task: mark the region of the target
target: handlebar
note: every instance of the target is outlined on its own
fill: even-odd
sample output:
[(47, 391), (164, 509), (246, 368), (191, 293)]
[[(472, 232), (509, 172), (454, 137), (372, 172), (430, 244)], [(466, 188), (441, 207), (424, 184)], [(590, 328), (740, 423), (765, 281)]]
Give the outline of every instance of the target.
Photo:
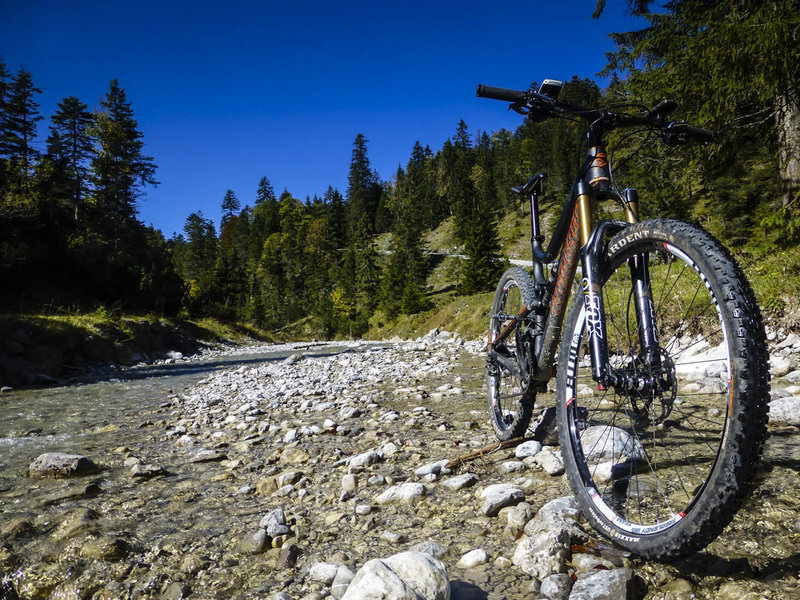
[(478, 84), (475, 96), (515, 103), (526, 103), (528, 98), (528, 92), (527, 92)]
[(684, 122), (669, 121), (665, 118), (677, 108), (677, 103), (671, 100), (664, 100), (642, 116), (636, 116), (604, 109), (591, 109), (558, 100), (533, 91), (523, 91), (484, 85), (477, 85), (476, 96), (479, 97), (511, 102), (511, 107), (521, 112), (520, 107), (544, 116), (557, 116), (572, 115), (588, 121), (592, 124), (590, 128), (597, 128), (596, 132), (600, 137), (604, 133), (620, 127), (644, 127), (654, 130), (658, 130), (664, 142), (668, 145), (674, 145), (692, 140), (708, 146), (716, 137), (715, 132), (688, 125)]

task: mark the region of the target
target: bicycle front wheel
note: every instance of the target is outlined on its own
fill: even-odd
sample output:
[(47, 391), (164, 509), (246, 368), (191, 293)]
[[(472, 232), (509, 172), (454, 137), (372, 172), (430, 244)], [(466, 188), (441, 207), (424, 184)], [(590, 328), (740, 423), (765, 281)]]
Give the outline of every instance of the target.
[(504, 340), (494, 343), (494, 356), (490, 353), (487, 357), (487, 388), (490, 417), (497, 437), (503, 441), (523, 436), (529, 424), (535, 399), (535, 391), (529, 383), (529, 375), (533, 368), (532, 336), (525, 321), (514, 321), (516, 317), (534, 303), (534, 289), (529, 274), (521, 267), (512, 267), (504, 273), (497, 287), (491, 311), (489, 330), (490, 342), (495, 342), (501, 334), (505, 332)]
[[(606, 265), (601, 276), (610, 368), (628, 383), (607, 389), (593, 382), (587, 332), (597, 336), (596, 315), (587, 315), (580, 291), (568, 314), (559, 357), (558, 398), (559, 436), (568, 477), (584, 514), (596, 529), (620, 545), (645, 558), (669, 561), (700, 549), (712, 541), (732, 519), (751, 483), (766, 435), (768, 382), (766, 338), (756, 300), (747, 280), (728, 252), (705, 231), (683, 222), (663, 219), (642, 222), (625, 229), (609, 241)], [(657, 330), (648, 350), (643, 348), (639, 313), (649, 311)], [(632, 273), (638, 273), (645, 300), (637, 310)]]

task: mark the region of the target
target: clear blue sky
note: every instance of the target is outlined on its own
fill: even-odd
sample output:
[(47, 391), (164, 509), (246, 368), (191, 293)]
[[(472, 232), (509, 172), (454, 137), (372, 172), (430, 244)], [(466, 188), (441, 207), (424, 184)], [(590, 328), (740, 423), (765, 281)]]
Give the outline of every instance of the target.
[(505, 2), (445, 1), (364, 2), (338, 1), (271, 2), (211, 1), (0, 0), (0, 52), (12, 73), (23, 65), (44, 92), (38, 98), (44, 119), (39, 126), (42, 139), (46, 137), (49, 118), (62, 98), (73, 94), (95, 109), (114, 77), (126, 91), (144, 137), (146, 154), (154, 157), (160, 186), (147, 188), (139, 204), (140, 218), (169, 235), (181, 231), (187, 215), (198, 209), (218, 224), (222, 197), (231, 188), (243, 204), (253, 204), (258, 180), (267, 175), (279, 195), (284, 188), (300, 199), (323, 194), (329, 184), (345, 192), (353, 140), (359, 132), (368, 137), (368, 158), (383, 179), (390, 179), (400, 164), (405, 165), (415, 140), (436, 150), (455, 132), (457, 121), (463, 118), (473, 132), (516, 128), (521, 118), (499, 102), (474, 98), (476, 83), (521, 89), (544, 78), (596, 77), (613, 45), (607, 33), (642, 28), (643, 22), (627, 15), (624, 0), (610, 0), (602, 18), (593, 21), (594, 0)]

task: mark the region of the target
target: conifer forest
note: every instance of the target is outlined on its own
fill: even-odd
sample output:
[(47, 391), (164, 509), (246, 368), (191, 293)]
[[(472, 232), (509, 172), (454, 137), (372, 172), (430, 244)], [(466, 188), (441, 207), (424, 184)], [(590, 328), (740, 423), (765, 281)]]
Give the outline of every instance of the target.
[[(187, 214), (182, 233), (169, 238), (138, 220), (137, 203), (146, 187), (158, 184), (158, 157), (147, 156), (145, 139), (121, 82), (114, 80), (97, 108), (74, 96), (64, 98), (51, 116), (39, 113), (36, 75), (21, 69), (14, 71), (0, 61), (0, 313), (30, 313), (54, 306), (85, 311), (114, 306), (128, 312), (215, 318), (275, 331), (305, 319), (319, 338), (364, 334), (377, 310), (387, 319), (432, 308), (427, 280), (432, 264), (424, 235), (448, 221), (461, 258), (455, 280), (459, 295), (491, 291), (505, 266), (497, 226), (521, 206), (510, 190), (541, 170), (548, 172), (544, 209), (555, 215), (568, 194), (585, 150), (585, 126), (570, 120), (522, 118), (516, 130), (480, 131), (453, 115), (453, 134), (436, 149), (416, 143), (394, 173), (377, 173), (370, 164), (367, 137), (355, 131), (346, 189), (329, 188), (316, 197), (295, 199), (290, 190), (273, 190), (268, 165), (246, 198), (229, 191), (221, 198), (218, 215)], [(628, 105), (639, 115), (666, 97), (680, 104), (675, 118), (718, 132), (718, 143), (706, 148), (694, 146), (669, 147), (645, 135), (622, 131), (609, 138), (615, 177), (622, 187), (637, 187), (645, 216), (669, 216), (699, 223), (737, 253), (758, 258), (796, 248), (800, 235), (800, 8), (797, 0), (712, 1), (674, 0), (650, 14), (647, 1), (631, 5), (647, 17), (647, 29), (614, 35), (616, 50), (608, 55), (604, 88), (594, 81), (556, 73), (521, 74), (521, 78), (558, 77), (567, 80), (561, 99), (591, 107)], [(379, 251), (377, 239), (389, 240)]]

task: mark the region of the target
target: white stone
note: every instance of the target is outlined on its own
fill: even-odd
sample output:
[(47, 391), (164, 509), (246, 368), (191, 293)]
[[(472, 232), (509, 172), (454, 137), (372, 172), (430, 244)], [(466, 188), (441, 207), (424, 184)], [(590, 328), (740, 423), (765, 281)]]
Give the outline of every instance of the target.
[(509, 484), (494, 484), (483, 489), (478, 495), (484, 502), (481, 508), (482, 512), (488, 516), (496, 516), (502, 508), (516, 504), (524, 500), (524, 493), (519, 487)]
[(564, 572), (566, 568), (566, 561), (569, 549), (570, 537), (565, 529), (550, 528), (535, 537), (523, 537), (516, 549), (512, 560), (514, 564), (527, 574), (540, 580), (552, 574)]
[(437, 462), (424, 465), (415, 470), (415, 476), (423, 476), (433, 474), (433, 475), (448, 474), (452, 471), (444, 466), (449, 462), (448, 458)]
[(468, 552), (461, 557), (456, 566), (465, 569), (473, 568), (487, 562), (487, 553), (482, 549), (475, 549)]
[(564, 471), (563, 459), (561, 457), (560, 452), (553, 451), (551, 447), (545, 446), (540, 452), (533, 457), (533, 461), (537, 464), (549, 474), (554, 476), (562, 474)]
[(626, 569), (603, 570), (581, 577), (574, 584), (568, 600), (615, 600), (629, 598), (628, 592), (634, 575), (632, 569)]
[(800, 425), (800, 396), (790, 396), (774, 400), (769, 403), (769, 417), (771, 423), (783, 423), (796, 426)]
[(450, 586), (445, 567), (439, 560), (430, 555), (413, 551), (408, 551), (383, 559), (374, 559), (367, 561), (354, 577), (341, 600), (364, 600), (371, 599), (394, 600), (450, 600)]
[(320, 582), (326, 585), (330, 585), (334, 581), (340, 566), (339, 564), (328, 562), (319, 562), (312, 565), (311, 566), (308, 573), (310, 579)]
[(442, 482), (441, 485), (453, 490), (457, 490), (474, 485), (478, 480), (477, 476), (471, 473), (466, 473), (454, 476)]
[(500, 465), (500, 469), (501, 473), (506, 474), (514, 473), (526, 470), (526, 465), (521, 461), (506, 461)]
[(646, 456), (644, 449), (638, 440), (621, 428), (600, 425), (590, 427), (581, 434), (581, 440), (585, 457), (589, 461), (596, 461), (602, 459), (611, 459), (621, 463), (625, 460), (645, 460)]
[(407, 503), (413, 503), (419, 501), (426, 495), (427, 491), (423, 484), (414, 482), (408, 482), (400, 484), (394, 485), (375, 498), (374, 500), (380, 504), (385, 504), (394, 502)]
[(777, 378), (787, 375), (791, 371), (792, 365), (792, 361), (787, 357), (781, 357), (776, 355), (770, 356), (770, 365), (772, 377)]
[(534, 456), (540, 452), (542, 448), (542, 443), (532, 440), (521, 444), (515, 448), (515, 457), (521, 460), (528, 457)]

